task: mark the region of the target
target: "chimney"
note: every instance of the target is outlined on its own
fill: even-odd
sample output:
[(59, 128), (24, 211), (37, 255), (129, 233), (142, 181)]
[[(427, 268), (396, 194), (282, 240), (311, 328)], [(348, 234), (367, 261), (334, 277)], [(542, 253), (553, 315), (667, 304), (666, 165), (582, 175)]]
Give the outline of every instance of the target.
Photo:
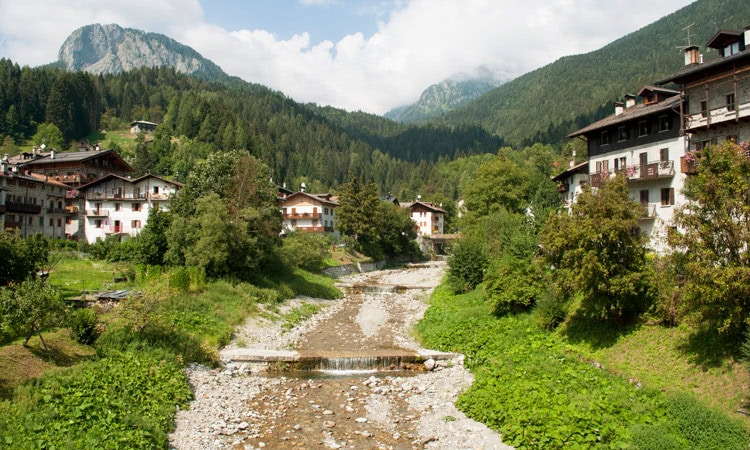
[(694, 64), (698, 64), (702, 62), (702, 55), (699, 54), (699, 46), (689, 46), (685, 48), (685, 66), (693, 65)]
[(306, 186), (304, 182), (300, 184), (300, 192), (303, 192), (304, 193), (306, 189)]
[(635, 106), (636, 102), (636, 96), (631, 94), (626, 94), (625, 97), (625, 109)]
[(35, 146), (33, 146), (32, 151), (33, 159), (36, 159), (37, 155), (37, 147)]
[(624, 104), (625, 103), (619, 101), (615, 102), (615, 115), (619, 115), (623, 113), (624, 109)]
[(745, 47), (746, 49), (750, 47), (750, 25), (746, 26), (743, 31), (744, 41)]
[(50, 159), (55, 159), (55, 151), (53, 148), (50, 153)]
[(572, 151), (571, 160), (569, 164), (569, 168), (573, 168), (575, 165), (576, 155), (576, 151), (574, 150)]

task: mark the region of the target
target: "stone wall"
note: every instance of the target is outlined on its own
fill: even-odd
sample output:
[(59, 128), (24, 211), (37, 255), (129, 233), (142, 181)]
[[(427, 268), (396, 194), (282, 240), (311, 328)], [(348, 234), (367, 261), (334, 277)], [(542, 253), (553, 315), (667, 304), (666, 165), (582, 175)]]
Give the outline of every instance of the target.
[(382, 269), (386, 265), (386, 261), (384, 260), (371, 263), (363, 263), (351, 264), (327, 268), (322, 272), (325, 274), (333, 278), (338, 278), (356, 273), (360, 273), (369, 272)]

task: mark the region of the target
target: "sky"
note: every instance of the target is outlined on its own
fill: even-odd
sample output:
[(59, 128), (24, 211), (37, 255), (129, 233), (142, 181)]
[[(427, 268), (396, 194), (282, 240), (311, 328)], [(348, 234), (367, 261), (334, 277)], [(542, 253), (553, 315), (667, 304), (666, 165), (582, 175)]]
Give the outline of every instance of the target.
[(550, 63), (563, 56), (588, 52), (599, 48), (689, 4), (690, 0), (278, 0), (0, 0), (0, 56), (22, 65), (35, 66), (56, 61), (59, 48), (75, 28), (94, 23), (115, 23), (124, 27), (165, 34), (218, 64), (226, 73), (277, 90), (297, 101), (380, 114), (398, 106), (414, 103), (426, 87), (456, 75), (471, 76), (489, 71), (499, 80), (508, 80)]

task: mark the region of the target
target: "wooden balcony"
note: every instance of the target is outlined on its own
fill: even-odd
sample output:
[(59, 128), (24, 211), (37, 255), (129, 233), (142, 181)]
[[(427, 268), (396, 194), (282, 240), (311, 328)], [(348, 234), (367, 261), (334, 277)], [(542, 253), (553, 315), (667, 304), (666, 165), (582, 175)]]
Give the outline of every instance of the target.
[(6, 220), (4, 226), (5, 228), (20, 229), (22, 224), (18, 221), (12, 221)]
[(40, 214), (42, 209), (41, 205), (27, 204), (14, 202), (10, 202), (6, 201), (6, 211), (9, 212), (25, 213), (30, 214)]
[(680, 169), (681, 173), (686, 174), (697, 174), (698, 170), (698, 165), (696, 159), (689, 159), (685, 156), (680, 158)]
[(283, 219), (287, 220), (287, 219), (291, 220), (304, 219), (320, 219), (322, 214), (318, 213), (289, 213), (283, 215)]
[(738, 104), (736, 109), (731, 109), (726, 106), (723, 106), (706, 111), (693, 114), (687, 114), (685, 117), (685, 127), (686, 131), (690, 131), (715, 125), (738, 120), (750, 116), (750, 103)]
[(606, 170), (599, 173), (591, 173), (589, 176), (592, 187), (598, 188), (604, 180), (615, 174), (623, 174), (629, 182), (635, 182), (669, 178), (673, 177), (675, 173), (673, 159), (666, 161), (662, 161), (650, 162), (646, 164), (639, 164), (627, 166), (623, 168), (619, 168), (614, 171)]
[(0, 205), (0, 214), (4, 214), (6, 211), (6, 206), (4, 205)]

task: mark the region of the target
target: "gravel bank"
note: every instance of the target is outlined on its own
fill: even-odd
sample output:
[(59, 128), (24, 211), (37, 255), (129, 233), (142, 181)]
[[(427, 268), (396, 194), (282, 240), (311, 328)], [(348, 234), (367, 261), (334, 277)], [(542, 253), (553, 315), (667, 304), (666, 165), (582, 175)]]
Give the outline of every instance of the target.
[[(339, 448), (413, 449), (418, 448), (453, 449), (505, 449), (499, 434), (469, 419), (453, 406), (457, 396), (473, 382), (473, 377), (458, 360), (449, 364), (439, 363), (432, 371), (406, 376), (365, 375), (325, 378), (259, 375), (247, 364), (229, 364), (223, 369), (209, 369), (195, 364), (186, 370), (196, 398), (187, 410), (177, 412), (175, 432), (170, 435), (170, 445), (175, 449)], [(265, 318), (252, 318), (238, 330), (229, 348), (241, 347), (272, 350), (283, 350), (323, 342), (327, 346), (336, 337), (340, 338), (342, 347), (365, 349), (380, 345), (411, 349), (420, 348), (411, 335), (412, 327), (425, 311), (427, 297), (442, 276), (445, 265), (438, 263), (418, 267), (354, 275), (342, 281), (353, 284), (372, 284), (423, 287), (399, 293), (348, 295), (345, 299), (334, 301), (302, 298), (291, 301), (284, 308), (288, 310), (305, 302), (314, 302), (324, 306), (321, 312), (289, 332), (282, 334), (280, 322)], [(348, 319), (349, 323), (337, 328), (331, 326)]]

